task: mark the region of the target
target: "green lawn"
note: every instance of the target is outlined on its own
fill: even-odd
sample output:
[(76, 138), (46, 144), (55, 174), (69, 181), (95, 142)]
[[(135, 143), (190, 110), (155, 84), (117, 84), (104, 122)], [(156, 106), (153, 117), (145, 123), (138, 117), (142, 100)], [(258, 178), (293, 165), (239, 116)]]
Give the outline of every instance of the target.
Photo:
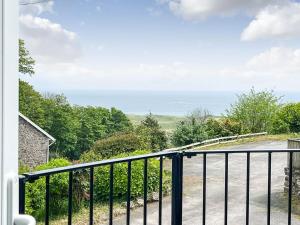
[[(164, 130), (168, 133), (172, 132), (176, 127), (177, 124), (185, 118), (184, 116), (178, 116), (160, 115), (153, 115), (153, 116), (159, 123), (163, 130)], [(134, 125), (139, 125), (141, 121), (145, 119), (146, 115), (135, 115), (129, 114), (128, 117)]]

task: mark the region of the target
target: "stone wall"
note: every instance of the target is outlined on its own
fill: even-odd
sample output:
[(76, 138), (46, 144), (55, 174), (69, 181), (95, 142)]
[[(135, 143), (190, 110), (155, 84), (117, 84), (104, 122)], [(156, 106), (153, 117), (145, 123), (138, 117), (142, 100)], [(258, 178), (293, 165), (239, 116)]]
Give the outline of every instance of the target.
[[(292, 180), (292, 189), (293, 193), (300, 197), (300, 153), (293, 153), (293, 157)], [(285, 172), (285, 176), (284, 191), (287, 192), (288, 192), (289, 188), (289, 167), (290, 169), (289, 162), (289, 154), (287, 154), (287, 166), (284, 170)], [(292, 139), (288, 140), (288, 148), (291, 149), (300, 149), (300, 139)]]
[(49, 148), (49, 138), (39, 131), (29, 123), (21, 117), (19, 117), (19, 162), (30, 167), (34, 167), (41, 164), (46, 163), (48, 160)]

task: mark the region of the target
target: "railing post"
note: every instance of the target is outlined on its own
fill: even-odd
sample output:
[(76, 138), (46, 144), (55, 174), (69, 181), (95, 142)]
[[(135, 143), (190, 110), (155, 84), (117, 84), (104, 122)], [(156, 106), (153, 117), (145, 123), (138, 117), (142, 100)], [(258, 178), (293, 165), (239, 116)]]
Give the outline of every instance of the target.
[(23, 176), (19, 176), (19, 214), (25, 214), (25, 190), (26, 178)]
[(172, 205), (171, 220), (171, 224), (174, 225), (182, 225), (182, 197), (183, 177), (183, 157), (182, 153), (179, 153), (172, 156)]

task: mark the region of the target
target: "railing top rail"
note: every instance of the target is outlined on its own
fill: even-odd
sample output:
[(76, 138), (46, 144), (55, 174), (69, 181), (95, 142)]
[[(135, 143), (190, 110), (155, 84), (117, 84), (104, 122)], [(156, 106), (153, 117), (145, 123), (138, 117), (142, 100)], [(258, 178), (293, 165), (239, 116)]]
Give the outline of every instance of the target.
[(131, 161), (154, 158), (159, 157), (168, 157), (179, 153), (177, 152), (156, 152), (158, 153), (145, 154), (143, 155), (133, 156), (122, 158), (110, 159), (99, 161), (87, 163), (78, 164), (62, 167), (44, 170), (22, 174), (25, 178), (29, 179), (33, 179), (38, 178), (42, 176), (44, 176), (61, 173), (67, 172), (84, 169), (95, 167), (108, 165), (116, 163), (123, 163)]
[(231, 154), (248, 153), (284, 153), (295, 152), (300, 153), (300, 149), (235, 149), (228, 149), (223, 150), (195, 150), (183, 151), (183, 154), (187, 156), (189, 155), (206, 154), (223, 154), (227, 153)]
[(127, 162), (132, 161), (147, 159), (159, 157), (169, 157), (178, 154), (189, 157), (190, 156), (194, 156), (200, 154), (223, 154), (228, 153), (228, 154), (251, 153), (278, 153), (299, 152), (300, 154), (300, 149), (244, 149), (235, 150), (229, 149), (227, 150), (193, 150), (172, 152), (165, 152), (167, 151), (161, 152), (148, 154), (128, 157), (124, 158), (111, 159), (93, 162), (87, 163), (78, 164), (64, 167), (56, 168), (45, 170), (28, 173), (22, 174), (26, 179), (33, 180), (42, 176), (45, 176), (67, 172), (79, 170), (95, 167), (108, 165), (116, 163), (123, 163)]

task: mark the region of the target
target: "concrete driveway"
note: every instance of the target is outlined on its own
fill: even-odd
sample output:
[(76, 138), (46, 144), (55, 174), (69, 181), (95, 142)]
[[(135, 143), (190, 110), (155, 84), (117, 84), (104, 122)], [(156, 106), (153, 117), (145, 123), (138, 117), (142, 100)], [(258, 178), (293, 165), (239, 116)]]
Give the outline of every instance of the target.
[[(202, 156), (198, 156), (191, 159), (184, 159), (184, 185), (183, 208), (183, 225), (191, 225), (202, 224)], [(224, 225), (224, 155), (209, 155), (207, 158), (207, 204), (206, 225)], [(241, 225), (245, 224), (245, 195), (246, 173), (246, 158), (245, 154), (237, 154), (233, 155), (229, 155), (229, 191), (228, 214), (228, 225)], [(260, 153), (251, 155), (250, 205), (250, 224), (261, 225), (266, 223), (267, 181), (267, 154)], [(283, 196), (284, 168), (286, 165), (286, 153), (277, 153), (272, 155), (272, 195), (271, 224), (278, 225), (287, 225), (287, 199)], [(237, 145), (225, 149), (283, 149), (287, 147), (287, 142), (275, 142), (267, 141), (265, 142)], [(148, 225), (158, 225), (158, 203), (148, 204)], [(171, 208), (169, 196), (163, 200), (163, 225), (170, 225), (170, 214)], [(143, 225), (143, 208), (139, 208), (131, 211), (131, 225)], [(125, 225), (126, 215), (115, 219), (114, 224), (119, 225)], [(293, 225), (300, 225), (300, 219), (293, 215), (292, 222)]]

